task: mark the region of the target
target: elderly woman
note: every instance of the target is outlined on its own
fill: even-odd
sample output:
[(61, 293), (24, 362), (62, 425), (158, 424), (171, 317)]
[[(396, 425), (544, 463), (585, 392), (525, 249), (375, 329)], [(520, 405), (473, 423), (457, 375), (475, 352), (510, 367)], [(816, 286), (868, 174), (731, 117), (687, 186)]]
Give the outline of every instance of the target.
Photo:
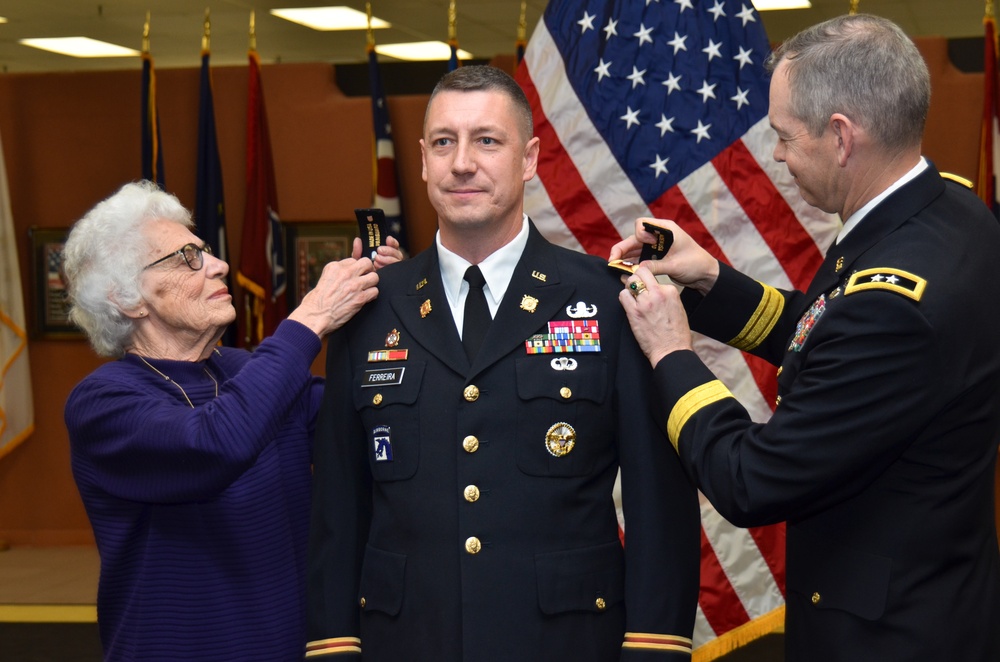
[[(192, 233), (192, 219), (176, 198), (148, 182), (126, 185), (75, 224), (64, 249), (64, 265), (72, 304), (71, 319), (85, 331), (97, 353), (119, 359), (100, 366), (72, 391), (65, 409), (74, 475), (93, 528), (101, 559), (98, 613), (106, 660), (257, 660), (270, 662), (301, 659), (304, 651), (304, 560), (308, 530), (311, 439), (323, 383), (309, 373), (324, 336), (342, 325), (376, 295), (378, 278), (368, 257), (327, 264), (317, 285), (254, 353), (216, 346), (236, 314), (224, 280), (229, 267)], [(384, 264), (400, 258), (399, 250), (383, 248), (376, 260)]]

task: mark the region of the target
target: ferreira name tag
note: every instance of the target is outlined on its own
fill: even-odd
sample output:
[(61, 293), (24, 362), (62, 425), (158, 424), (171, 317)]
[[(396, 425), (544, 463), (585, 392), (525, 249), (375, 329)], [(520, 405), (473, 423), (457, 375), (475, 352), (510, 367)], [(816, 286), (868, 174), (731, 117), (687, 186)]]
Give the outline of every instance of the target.
[(361, 387), (391, 386), (400, 385), (402, 381), (405, 367), (397, 367), (388, 369), (376, 370), (366, 370), (363, 382)]

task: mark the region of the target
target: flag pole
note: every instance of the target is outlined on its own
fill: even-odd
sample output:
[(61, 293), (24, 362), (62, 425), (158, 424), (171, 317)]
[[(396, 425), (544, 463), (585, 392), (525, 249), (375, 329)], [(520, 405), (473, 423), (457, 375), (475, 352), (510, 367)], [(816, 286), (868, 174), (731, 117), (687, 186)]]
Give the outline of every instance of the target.
[(858, 8), (860, 0), (850, 0), (849, 15), (856, 15), (858, 11)]
[(255, 10), (252, 9), (250, 14), (249, 33), (249, 51), (254, 52), (256, 51), (256, 43), (255, 20)]
[(149, 10), (147, 10), (142, 35), (142, 54), (147, 56), (150, 52), (150, 21), (151, 15)]
[(210, 52), (210, 34), (211, 30), (210, 13), (210, 9), (206, 7), (204, 18), (202, 44), (202, 53), (206, 54)]
[(520, 4), (520, 11), (517, 31), (516, 48), (516, 61), (518, 65), (522, 61), (526, 44), (526, 33), (527, 29), (526, 20), (526, 0), (522, 0)]
[(449, 71), (453, 70), (459, 66), (458, 53), (457, 22), (456, 0), (450, 0), (448, 12), (448, 42), (451, 52), (448, 67)]

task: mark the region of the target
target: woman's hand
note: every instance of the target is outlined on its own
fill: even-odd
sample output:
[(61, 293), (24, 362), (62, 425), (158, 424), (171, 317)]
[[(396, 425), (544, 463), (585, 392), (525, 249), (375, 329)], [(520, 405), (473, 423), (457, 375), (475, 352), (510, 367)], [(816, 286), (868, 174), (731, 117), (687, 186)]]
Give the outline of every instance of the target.
[(327, 263), (316, 286), (305, 295), (300, 305), (290, 314), (288, 318), (301, 323), (313, 330), (320, 338), (339, 328), (348, 321), (367, 303), (375, 299), (378, 294), (377, 284), (379, 280), (371, 260), (367, 258), (347, 258), (340, 261)]
[[(377, 247), (374, 259), (374, 266), (376, 270), (384, 267), (392, 263), (402, 261), (404, 257), (398, 241), (394, 236), (386, 235), (386, 245)], [(362, 257), (363, 245), (360, 238), (356, 237), (353, 244), (352, 257), (359, 260)]]

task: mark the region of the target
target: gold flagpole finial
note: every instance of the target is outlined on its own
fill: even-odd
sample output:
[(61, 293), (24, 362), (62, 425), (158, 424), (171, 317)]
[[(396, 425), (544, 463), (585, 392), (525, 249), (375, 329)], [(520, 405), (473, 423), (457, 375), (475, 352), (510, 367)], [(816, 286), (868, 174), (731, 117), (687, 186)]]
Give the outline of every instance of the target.
[(372, 26), (372, 15), (371, 2), (367, 0), (365, 4), (367, 20), (367, 48), (369, 52), (374, 51), (375, 43), (374, 30)]
[(147, 9), (145, 20), (142, 37), (142, 54), (150, 54), (150, 11)]
[(210, 35), (211, 29), (210, 16), (210, 12), (209, 8), (206, 8), (205, 12), (203, 28), (202, 51), (206, 53), (210, 51)]
[(255, 11), (251, 10), (250, 18), (249, 31), (249, 50), (253, 52), (257, 50), (256, 45), (255, 18)]
[(450, 0), (448, 14), (448, 36), (450, 42), (457, 42), (457, 17), (456, 4), (455, 0)]
[(858, 11), (858, 8), (860, 0), (850, 0), (849, 15), (856, 15)]
[(517, 33), (517, 42), (524, 42), (526, 39), (526, 0), (522, 0), (520, 7), (520, 12)]

